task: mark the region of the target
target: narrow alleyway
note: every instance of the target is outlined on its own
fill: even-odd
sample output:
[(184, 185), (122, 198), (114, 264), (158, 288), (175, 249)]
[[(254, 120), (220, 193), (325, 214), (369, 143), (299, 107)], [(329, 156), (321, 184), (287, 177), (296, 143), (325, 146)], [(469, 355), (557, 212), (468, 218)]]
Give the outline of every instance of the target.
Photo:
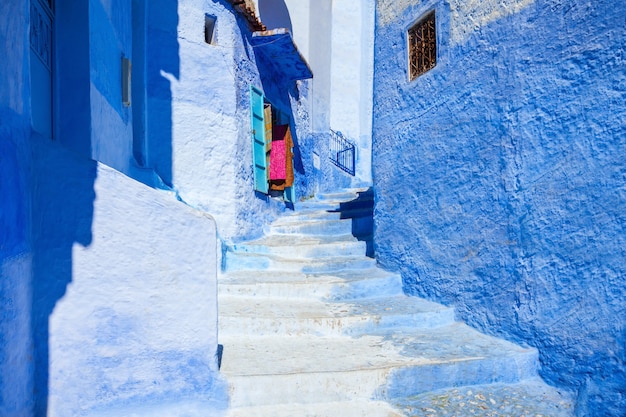
[(367, 243), (354, 238), (349, 214), (338, 210), (340, 203), (356, 199), (359, 189), (342, 193), (320, 195), (317, 199), (297, 204), (295, 213), (281, 218), (272, 224), (261, 239), (230, 246), (224, 255), (225, 271), (219, 280), (219, 308), (220, 342), (224, 347), (221, 368), (230, 385), (231, 416), (552, 416), (572, 416), (571, 401), (543, 382), (538, 375), (537, 351), (484, 335), (455, 320), (452, 308), (403, 294), (400, 276), (377, 267), (374, 259), (365, 256)]

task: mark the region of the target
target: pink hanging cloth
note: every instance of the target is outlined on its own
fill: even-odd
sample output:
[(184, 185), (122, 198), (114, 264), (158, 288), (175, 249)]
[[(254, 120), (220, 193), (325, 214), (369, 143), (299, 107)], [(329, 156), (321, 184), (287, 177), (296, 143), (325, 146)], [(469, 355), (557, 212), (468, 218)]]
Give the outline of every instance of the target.
[(274, 126), (273, 133), (274, 140), (272, 142), (272, 147), (270, 155), (270, 180), (286, 180), (287, 176), (287, 168), (286, 164), (287, 158), (287, 153), (285, 136), (287, 132), (288, 125), (281, 125), (279, 126)]

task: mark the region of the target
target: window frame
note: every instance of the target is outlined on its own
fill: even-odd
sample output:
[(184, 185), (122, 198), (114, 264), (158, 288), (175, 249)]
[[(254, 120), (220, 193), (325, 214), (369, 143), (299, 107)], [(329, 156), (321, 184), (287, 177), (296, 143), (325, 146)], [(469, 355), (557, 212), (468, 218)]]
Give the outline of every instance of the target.
[[(407, 77), (409, 82), (413, 82), (421, 76), (427, 73), (437, 66), (439, 62), (440, 47), (439, 43), (438, 34), (439, 31), (437, 27), (438, 23), (437, 14), (435, 9), (430, 10), (425, 12), (405, 30), (406, 44), (406, 53)], [(412, 31), (425, 24), (432, 18), (433, 24), (433, 29), (434, 33), (433, 35), (434, 59), (432, 65), (426, 69), (419, 71), (413, 76), (411, 61), (412, 59), (412, 46), (411, 48)]]
[(209, 45), (215, 45), (216, 43), (217, 16), (206, 13), (204, 16), (204, 42)]

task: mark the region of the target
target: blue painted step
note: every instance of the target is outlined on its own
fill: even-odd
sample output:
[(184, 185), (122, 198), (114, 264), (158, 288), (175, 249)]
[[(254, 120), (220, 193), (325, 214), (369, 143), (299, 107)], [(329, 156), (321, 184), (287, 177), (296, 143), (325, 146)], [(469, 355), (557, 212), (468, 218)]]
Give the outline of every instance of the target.
[(277, 337), (277, 336), (223, 336), (224, 354), (222, 370), (235, 387), (231, 401), (234, 406), (243, 406), (288, 403), (305, 403), (365, 399), (377, 399), (394, 400), (445, 387), (502, 382), (516, 382), (537, 376), (537, 352), (533, 349), (524, 349), (510, 343), (481, 334), (459, 322), (445, 327), (357, 337), (341, 336), (323, 337), (307, 335)]
[(391, 403), (406, 416), (422, 416), (426, 415), (441, 416), (520, 416), (571, 417), (574, 409), (574, 399), (570, 393), (558, 390), (545, 384), (540, 378), (531, 378), (518, 383), (510, 384), (499, 383), (446, 388), (395, 400)]
[[(414, 416), (439, 415), (429, 407), (413, 413), (412, 409), (431, 393), (450, 392), (458, 387), (515, 387), (535, 380), (538, 391), (528, 390), (534, 402), (562, 400), (561, 396), (540, 396), (540, 392), (554, 393), (538, 377), (538, 351), (479, 333), (462, 323), (455, 322), (453, 309), (415, 297), (403, 296), (401, 276), (377, 268), (375, 260), (364, 256), (364, 242), (359, 242), (346, 231), (360, 233), (359, 240), (367, 240), (372, 225), (373, 197), (371, 193), (350, 191), (346, 193), (329, 193), (296, 205), (296, 212), (282, 217), (266, 229), (267, 235), (260, 240), (229, 245), (224, 255), (225, 272), (220, 279), (220, 339), (224, 347), (222, 371), (230, 383), (232, 415), (287, 415), (289, 409), (300, 415), (302, 410), (322, 410), (320, 416), (328, 415), (334, 404), (359, 404), (353, 410), (366, 410), (369, 403), (379, 405), (386, 401), (401, 409), (377, 408), (385, 416)], [(484, 415), (480, 413), (466, 414), (454, 409), (457, 416)], [(480, 406), (481, 396), (470, 400)], [(552, 417), (571, 417), (568, 413)], [(343, 409), (338, 409), (335, 415), (342, 415)]]

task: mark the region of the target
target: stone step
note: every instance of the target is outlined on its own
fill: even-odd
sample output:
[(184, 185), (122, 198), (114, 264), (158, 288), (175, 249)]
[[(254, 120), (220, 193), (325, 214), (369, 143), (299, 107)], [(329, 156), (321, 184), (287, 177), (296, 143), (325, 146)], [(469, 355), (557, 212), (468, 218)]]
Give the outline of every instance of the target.
[(525, 349), (511, 343), (482, 334), (460, 323), (431, 329), (395, 332), (357, 337), (339, 336), (321, 337), (302, 335), (296, 337), (280, 336), (220, 336), (224, 349), (221, 369), (231, 384), (231, 403), (233, 407), (297, 403), (313, 403), (365, 399), (379, 399), (390, 400), (455, 386), (501, 382), (512, 383), (537, 376), (537, 352), (533, 349)]
[(220, 276), (218, 289), (220, 295), (299, 298), (309, 297), (324, 300), (339, 300), (398, 295), (402, 294), (402, 280), (399, 274), (391, 273), (379, 268), (372, 268), (363, 270), (339, 272), (332, 274), (308, 274), (300, 272), (262, 271), (234, 271)]
[(338, 417), (403, 417), (406, 415), (395, 409), (387, 402), (362, 400), (363, 401), (351, 401), (329, 402), (310, 404), (287, 404), (264, 406), (235, 408), (229, 411), (226, 417)]
[(350, 235), (330, 236), (322, 236), (316, 237), (300, 235), (269, 235), (257, 240), (240, 243), (234, 243), (227, 246), (227, 251), (235, 253), (241, 253), (261, 255), (269, 255), (278, 256), (295, 260), (300, 259), (364, 255), (366, 248), (366, 244), (357, 240)]
[(312, 219), (310, 220), (305, 220), (286, 222), (274, 223), (265, 229), (266, 234), (305, 234), (311, 236), (325, 236), (329, 235), (334, 236), (352, 236), (352, 222), (348, 220), (334, 219)]
[[(228, 246), (223, 258), (225, 269), (219, 280), (220, 343), (224, 346), (221, 373), (228, 379), (230, 396), (229, 416), (412, 416), (487, 415), (485, 409), (517, 416), (517, 407), (525, 413), (565, 417), (549, 407), (524, 408), (527, 404), (556, 402), (565, 409), (568, 403), (550, 395), (554, 392), (537, 377), (538, 351), (482, 334), (461, 323), (455, 322), (453, 309), (415, 297), (403, 296), (401, 276), (377, 268), (375, 260), (363, 256), (372, 227), (373, 193), (349, 190), (336, 193), (324, 193), (311, 200), (297, 203), (295, 212), (281, 217), (266, 229), (266, 236), (258, 240)], [(459, 386), (470, 387), (464, 395)], [(515, 402), (510, 399), (517, 396), (523, 397)]]
[(312, 199), (300, 202), (294, 203), (294, 210), (297, 212), (302, 212), (304, 213), (316, 211), (339, 211), (340, 205), (343, 201), (339, 200), (320, 200)]
[[(363, 256), (342, 256), (338, 254), (334, 256), (311, 258), (313, 259), (295, 259), (274, 255), (266, 255), (251, 253), (226, 251), (223, 257), (225, 271), (258, 270), (295, 271), (307, 273), (327, 273), (351, 270), (361, 270), (375, 268), (376, 262), (374, 259)], [(362, 249), (363, 254), (366, 249)]]
[(213, 391), (212, 395), (221, 399), (211, 400), (210, 395), (206, 395), (206, 399), (198, 398), (200, 395), (190, 398), (182, 398), (179, 396), (172, 395), (172, 399), (164, 398), (140, 398), (124, 399), (123, 405), (109, 404), (105, 409), (91, 410), (82, 410), (80, 417), (218, 417), (227, 416), (229, 411), (229, 404), (223, 400), (227, 395)]
[(396, 400), (392, 403), (407, 416), (519, 416), (572, 417), (574, 409), (574, 399), (570, 392), (560, 391), (546, 384), (539, 378), (532, 378), (515, 384), (493, 384), (477, 385), (443, 389)]
[(373, 200), (358, 200), (348, 203), (343, 202), (339, 200), (317, 200), (313, 199), (298, 203), (296, 203), (294, 212), (290, 214), (283, 216), (280, 221), (288, 221), (292, 218), (326, 218), (330, 219), (337, 218), (333, 213), (343, 219), (365, 217), (371, 217), (373, 214)]
[(337, 211), (319, 210), (309, 210), (307, 211), (295, 211), (291, 213), (283, 215), (275, 220), (272, 224), (279, 225), (283, 225), (310, 221), (333, 220), (341, 220), (341, 212)]
[(321, 192), (316, 194), (315, 197), (318, 200), (335, 200), (344, 202), (349, 201), (355, 199), (361, 195), (358, 193), (364, 193), (368, 188), (354, 188), (352, 189), (346, 189), (338, 191), (330, 192)]
[(371, 207), (361, 207), (357, 206), (353, 208), (347, 208), (344, 210), (339, 210), (339, 208), (331, 209), (311, 209), (296, 211), (289, 214), (285, 214), (274, 221), (273, 224), (278, 225), (290, 224), (294, 223), (311, 221), (348, 219), (371, 216), (373, 211)]
[(454, 322), (454, 309), (416, 297), (401, 296), (385, 297), (338, 302), (326, 302), (308, 299), (296, 299), (224, 296), (219, 298), (220, 333), (227, 336), (232, 335), (253, 334), (258, 336), (271, 335), (286, 336), (307, 335), (316, 335), (320, 336), (378, 334), (389, 331), (424, 329), (449, 325)]

